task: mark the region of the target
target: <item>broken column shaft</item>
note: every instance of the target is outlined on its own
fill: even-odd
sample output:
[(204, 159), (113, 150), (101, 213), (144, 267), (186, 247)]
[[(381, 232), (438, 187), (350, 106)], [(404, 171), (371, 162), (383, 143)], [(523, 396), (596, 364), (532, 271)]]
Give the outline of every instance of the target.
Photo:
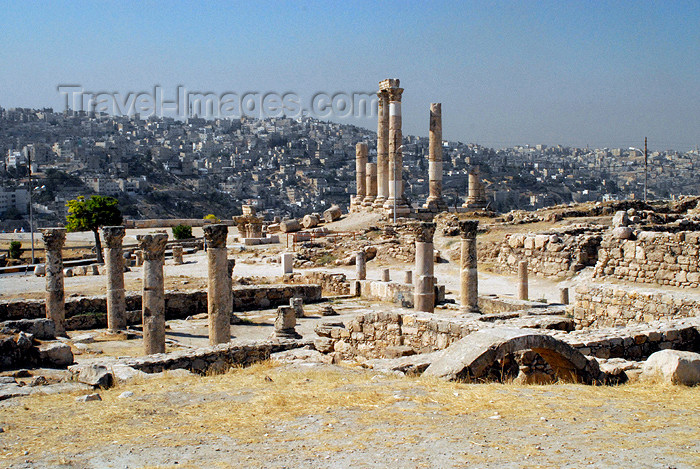
[(366, 280), (366, 256), (364, 251), (357, 251), (355, 254), (356, 270), (356, 274), (357, 280)]
[(528, 300), (528, 262), (525, 260), (519, 262), (518, 267), (518, 299), (523, 300)]

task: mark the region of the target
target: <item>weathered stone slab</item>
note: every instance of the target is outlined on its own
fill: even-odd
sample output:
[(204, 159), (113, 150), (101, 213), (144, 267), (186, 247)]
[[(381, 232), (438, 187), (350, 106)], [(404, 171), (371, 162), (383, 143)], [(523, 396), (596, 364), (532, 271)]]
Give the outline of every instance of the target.
[(642, 378), (647, 378), (660, 377), (666, 382), (674, 384), (681, 384), (692, 386), (700, 384), (700, 354), (688, 351), (668, 350), (662, 350), (651, 355), (644, 364), (642, 370)]

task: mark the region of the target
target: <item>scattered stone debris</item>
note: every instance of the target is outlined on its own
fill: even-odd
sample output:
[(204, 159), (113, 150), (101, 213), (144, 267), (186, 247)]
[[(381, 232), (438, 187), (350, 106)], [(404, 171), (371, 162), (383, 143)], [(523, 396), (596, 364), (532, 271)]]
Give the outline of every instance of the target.
[(102, 401), (100, 394), (96, 393), (92, 393), (94, 394), (90, 394), (77, 397), (76, 400), (78, 402)]

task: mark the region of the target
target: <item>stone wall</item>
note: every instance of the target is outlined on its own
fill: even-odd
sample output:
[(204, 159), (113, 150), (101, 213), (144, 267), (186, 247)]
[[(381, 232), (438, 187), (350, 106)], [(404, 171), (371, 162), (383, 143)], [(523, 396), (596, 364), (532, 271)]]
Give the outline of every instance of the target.
[[(233, 287), (233, 311), (255, 310), (289, 304), (290, 298), (301, 297), (306, 304), (321, 301), (321, 287), (317, 285), (256, 285), (254, 286), (237, 286)], [(104, 296), (92, 296), (90, 297), (67, 298), (65, 305), (67, 329), (89, 329), (106, 327), (106, 300)], [(197, 314), (207, 312), (207, 292), (203, 290), (185, 292), (167, 291), (165, 295), (165, 311), (166, 319), (182, 319)], [(13, 300), (0, 302), (0, 321), (15, 319), (28, 319), (45, 317), (44, 300)], [(127, 323), (132, 324), (141, 323), (141, 293), (129, 292), (126, 297)]]
[(688, 232), (668, 233), (643, 231), (637, 233), (636, 239), (619, 239), (611, 235), (606, 235), (601, 244), (594, 275), (595, 278), (614, 278), (631, 282), (697, 288), (700, 284), (700, 231)]
[(558, 232), (539, 234), (507, 234), (498, 252), (497, 268), (516, 275), (519, 261), (528, 260), (528, 271), (541, 276), (563, 278), (571, 276), (586, 267), (595, 265), (598, 257), (597, 252), (602, 239), (598, 233), (603, 227), (583, 228), (572, 227)]
[(686, 295), (674, 292), (624, 288), (612, 285), (587, 285), (577, 287), (574, 308), (574, 318), (577, 328), (590, 327), (594, 328), (626, 326), (630, 324), (646, 323), (661, 319), (673, 319), (700, 316), (700, 295)]
[[(372, 312), (358, 316), (345, 325), (321, 325), (315, 329), (320, 338), (315, 342), (318, 350), (338, 352), (343, 357), (361, 356), (368, 358), (394, 357), (398, 354), (426, 353), (444, 349), (454, 342), (478, 330), (502, 326), (531, 327), (536, 324), (527, 324), (526, 319), (536, 319), (532, 317), (521, 316), (510, 321), (487, 322), (465, 318), (440, 318), (433, 314), (424, 313)], [(700, 348), (700, 320), (692, 318), (640, 324), (628, 329), (613, 328), (602, 330), (566, 332), (546, 329), (542, 331), (564, 341), (584, 354), (604, 358), (620, 358), (640, 360), (659, 350), (666, 348), (696, 351)], [(543, 316), (544, 323), (548, 322), (551, 316)]]
[[(168, 370), (185, 369), (198, 374), (225, 372), (229, 368), (237, 366), (249, 366), (255, 363), (269, 359), (271, 354), (288, 350), (312, 345), (311, 340), (279, 339), (274, 340), (241, 342), (199, 348), (194, 350), (180, 350), (168, 353), (155, 354), (137, 358), (111, 359), (102, 360), (99, 364), (111, 369), (127, 366), (146, 373), (156, 373)], [(92, 365), (75, 365), (69, 368), (76, 375), (82, 367)]]
[(347, 279), (345, 274), (314, 271), (289, 274), (284, 276), (284, 282), (291, 284), (309, 284), (320, 285), (324, 294), (336, 296), (345, 296), (351, 294), (351, 284)]

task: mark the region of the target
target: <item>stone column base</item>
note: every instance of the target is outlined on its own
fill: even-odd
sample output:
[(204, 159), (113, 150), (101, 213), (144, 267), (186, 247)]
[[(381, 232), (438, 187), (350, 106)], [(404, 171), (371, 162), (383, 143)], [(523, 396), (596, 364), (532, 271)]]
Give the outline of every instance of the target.
[(433, 212), (439, 212), (448, 211), (448, 206), (442, 198), (434, 198), (428, 197), (427, 201), (423, 206), (423, 208), (427, 209)]

